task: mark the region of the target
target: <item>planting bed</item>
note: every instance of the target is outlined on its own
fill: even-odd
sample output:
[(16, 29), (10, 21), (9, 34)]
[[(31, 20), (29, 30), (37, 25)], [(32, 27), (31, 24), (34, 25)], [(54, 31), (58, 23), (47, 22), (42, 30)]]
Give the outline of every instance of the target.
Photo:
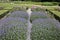
[(53, 19), (49, 17), (45, 11), (41, 11), (39, 12), (32, 12), (31, 17), (32, 24), (31, 35), (31, 40), (60, 40), (60, 35), (59, 37), (60, 33), (60, 23), (53, 18)]
[(26, 35), (27, 29), (27, 23), (26, 19), (22, 18), (17, 17), (19, 18), (17, 18), (9, 17), (7, 18), (6, 18), (2, 20), (0, 20), (0, 40), (20, 40), (18, 39), (22, 40), (26, 40), (26, 36), (28, 35)]
[[(31, 40), (59, 40), (60, 39), (60, 35), (59, 37), (60, 33), (59, 33), (60, 31), (59, 32), (57, 28), (59, 24), (58, 23), (57, 27), (55, 23), (53, 23), (54, 22), (54, 19), (53, 22), (52, 21), (51, 19), (43, 19), (39, 18), (41, 19), (37, 19), (32, 22), (32, 27), (31, 31), (32, 29), (31, 34)], [(59, 25), (59, 27), (60, 27), (60, 26)]]
[(18, 17), (28, 19), (28, 15), (27, 12), (21, 11), (13, 11), (13, 12), (7, 15), (7, 17), (14, 17), (14, 18)]
[(28, 14), (26, 12), (22, 11), (15, 11), (11, 13), (10, 13), (5, 16), (7, 17), (1, 20), (0, 21), (0, 39), (3, 40), (20, 40), (18, 39), (22, 40), (26, 40), (27, 38), (27, 34), (26, 36), (27, 30), (28, 23), (27, 25), (28, 21), (25, 19), (28, 19)]
[[(30, 36), (31, 40), (60, 40), (60, 23), (53, 18), (53, 19), (48, 16), (46, 12), (47, 11), (42, 10), (38, 9), (40, 10), (36, 9), (38, 10), (37, 12), (34, 8), (34, 10), (32, 10), (31, 16), (29, 21), (29, 18), (28, 13), (25, 11), (21, 11), (15, 10), (6, 15), (6, 18), (5, 18), (1, 20), (0, 21), (0, 40), (25, 40), (29, 39), (30, 40), (29, 38)], [(32, 21), (31, 24), (32, 25), (28, 25), (30, 24), (30, 19)], [(28, 22), (29, 22), (29, 23), (28, 24)], [(31, 26), (33, 27), (30, 27)], [(31, 28), (31, 29), (30, 30), (30, 28)], [(29, 37), (28, 38), (28, 36), (29, 36)]]
[(41, 11), (39, 12), (32, 12), (31, 15), (31, 21), (32, 21), (39, 18), (44, 18), (42, 19), (48, 18), (48, 17), (45, 11)]

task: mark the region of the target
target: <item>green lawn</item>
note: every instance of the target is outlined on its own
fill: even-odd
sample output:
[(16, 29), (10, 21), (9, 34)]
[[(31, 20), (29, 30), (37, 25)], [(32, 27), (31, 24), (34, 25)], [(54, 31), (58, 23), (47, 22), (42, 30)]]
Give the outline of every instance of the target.
[(0, 3), (0, 7), (4, 7), (2, 8), (4, 9), (0, 10), (0, 15), (11, 9), (13, 10), (13, 7), (20, 6), (28, 6), (30, 7), (34, 4), (20, 4), (8, 3)]
[(25, 1), (27, 2), (23, 1), (24, 2), (20, 1), (15, 1), (11, 3), (20, 4), (29, 4), (40, 5), (49, 6), (53, 6), (59, 4), (56, 2), (37, 2)]
[(58, 8), (58, 6), (52, 7), (53, 6), (48, 7), (47, 5), (46, 9), (47, 9), (56, 15), (60, 17), (60, 12), (57, 10), (55, 9)]
[(34, 4), (21, 4), (9, 3), (0, 3), (0, 6), (5, 7), (3, 8), (8, 10), (11, 9), (16, 6), (26, 6), (30, 7)]
[(0, 15), (1, 15), (9, 10), (0, 10)]
[(52, 11), (53, 13), (60, 17), (60, 12), (56, 11)]
[(14, 5), (15, 4), (7, 3), (0, 3), (0, 6), (4, 7), (4, 9), (8, 9), (6, 10), (11, 9), (12, 9)]
[(34, 2), (26, 1), (28, 2), (22, 1), (15, 1), (11, 2), (8, 3), (6, 2), (7, 3), (2, 3), (1, 1), (0, 6), (4, 7), (4, 9), (11, 9), (15, 6), (26, 6), (30, 7), (34, 5), (38, 5), (47, 6), (57, 6), (58, 3), (56, 2)]

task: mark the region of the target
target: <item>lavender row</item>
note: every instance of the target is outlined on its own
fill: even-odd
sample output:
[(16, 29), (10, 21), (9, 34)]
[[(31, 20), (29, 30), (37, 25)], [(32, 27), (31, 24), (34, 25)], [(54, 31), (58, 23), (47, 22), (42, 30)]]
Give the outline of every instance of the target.
[(18, 18), (9, 17), (7, 18), (3, 19), (5, 20), (0, 20), (0, 40), (26, 40), (26, 36), (27, 28), (27, 20), (23, 18), (17, 17)]
[(32, 6), (31, 10), (34, 12), (41, 11), (45, 11), (42, 7), (34, 6)]
[(44, 18), (42, 19), (48, 18), (47, 13), (43, 11), (39, 12), (32, 12), (31, 15), (31, 19), (32, 21), (39, 18)]
[(37, 19), (32, 22), (32, 27), (31, 31), (32, 29), (31, 34), (31, 39), (34, 40), (59, 40), (60, 38), (60, 30), (58, 30), (57, 26), (54, 22), (53, 24), (54, 20), (52, 23), (52, 19), (48, 18), (49, 19), (43, 19), (39, 18), (41, 19)]
[(28, 15), (27, 12), (21, 11), (15, 11), (6, 16), (9, 17), (15, 17), (13, 18), (18, 17), (28, 19)]

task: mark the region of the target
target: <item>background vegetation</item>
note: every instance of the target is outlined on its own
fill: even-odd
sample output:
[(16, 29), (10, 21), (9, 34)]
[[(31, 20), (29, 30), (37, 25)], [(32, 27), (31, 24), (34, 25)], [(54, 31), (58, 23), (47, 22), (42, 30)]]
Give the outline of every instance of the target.
[(29, 1), (40, 2), (47, 2), (45, 1), (50, 2), (60, 2), (60, 0), (0, 0), (1, 1), (9, 1), (7, 2), (12, 1)]

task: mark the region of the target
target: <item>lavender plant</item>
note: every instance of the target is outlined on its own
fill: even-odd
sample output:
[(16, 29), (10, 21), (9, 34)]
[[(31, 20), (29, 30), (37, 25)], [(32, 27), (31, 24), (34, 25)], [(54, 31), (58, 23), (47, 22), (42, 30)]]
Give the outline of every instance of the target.
[(17, 6), (17, 5), (13, 7), (14, 12), (15, 11), (19, 10), (20, 11), (26, 11), (26, 6)]
[(31, 31), (32, 29), (31, 34), (31, 40), (59, 40), (60, 39), (60, 35), (59, 37), (60, 33), (57, 29), (55, 24), (53, 23), (51, 23), (53, 22), (48, 19), (43, 19), (39, 18), (41, 19), (37, 19), (32, 22), (32, 27)]
[(36, 12), (34, 11), (38, 12), (37, 11), (39, 12), (40, 11), (46, 11), (42, 8), (38, 7), (32, 7), (32, 9), (31, 7), (32, 11)]
[(26, 12), (22, 11), (15, 11), (10, 14), (6, 16), (11, 17), (19, 17), (23, 18), (28, 19), (28, 14)]
[(16, 18), (10, 17), (3, 20), (0, 20), (0, 40), (26, 40), (26, 36), (27, 28), (27, 23), (26, 19), (22, 18)]
[(44, 19), (48, 17), (46, 13), (42, 11), (40, 12), (32, 12), (31, 15), (31, 19), (32, 21), (39, 18), (44, 18)]

